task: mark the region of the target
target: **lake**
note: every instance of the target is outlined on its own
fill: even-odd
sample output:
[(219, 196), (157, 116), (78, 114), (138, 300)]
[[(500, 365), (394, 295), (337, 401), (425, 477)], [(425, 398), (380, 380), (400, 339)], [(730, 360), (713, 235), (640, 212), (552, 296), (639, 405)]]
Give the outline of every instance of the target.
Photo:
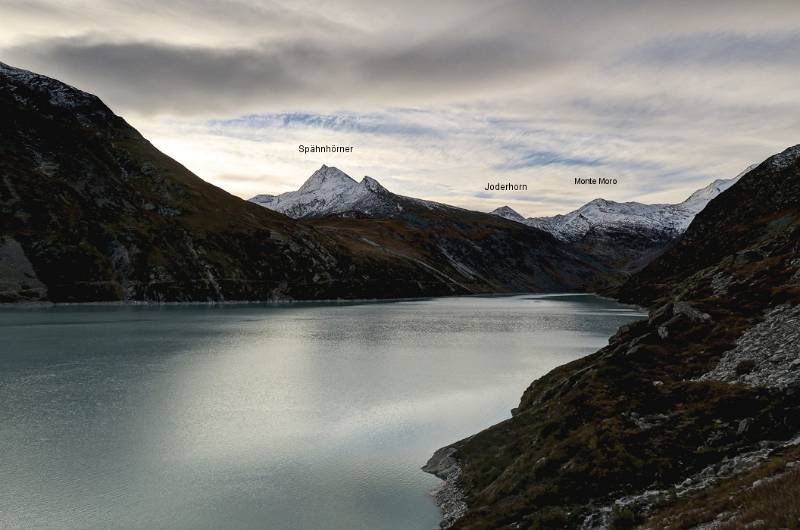
[(72, 306), (0, 308), (0, 528), (194, 529), (217, 528), (435, 530), (440, 514), (429, 493), (441, 481), (419, 470), (436, 449), (506, 419), (529, 383), (551, 369), (602, 347), (616, 328), (643, 315), (635, 309), (589, 295), (523, 295), (502, 297), (467, 297), (367, 303), (260, 305)]

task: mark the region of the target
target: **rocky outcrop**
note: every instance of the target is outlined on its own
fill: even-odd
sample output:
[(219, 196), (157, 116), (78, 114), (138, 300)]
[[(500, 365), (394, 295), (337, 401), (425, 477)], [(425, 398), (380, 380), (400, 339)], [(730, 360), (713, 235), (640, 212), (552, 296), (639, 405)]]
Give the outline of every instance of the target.
[(47, 295), (47, 288), (38, 278), (20, 243), (12, 238), (0, 238), (0, 302), (31, 302), (46, 299)]
[(421, 470), (430, 473), (442, 479), (443, 483), (433, 492), (434, 500), (441, 510), (442, 516), (440, 527), (444, 529), (449, 528), (467, 512), (466, 496), (460, 485), (459, 480), (461, 469), (457, 461), (453, 458), (454, 448), (445, 447), (437, 451)]
[(725, 352), (716, 367), (702, 376), (699, 380), (715, 380), (773, 389), (784, 390), (800, 384), (800, 305), (781, 305), (770, 311), (763, 321), (744, 332), (732, 350)]

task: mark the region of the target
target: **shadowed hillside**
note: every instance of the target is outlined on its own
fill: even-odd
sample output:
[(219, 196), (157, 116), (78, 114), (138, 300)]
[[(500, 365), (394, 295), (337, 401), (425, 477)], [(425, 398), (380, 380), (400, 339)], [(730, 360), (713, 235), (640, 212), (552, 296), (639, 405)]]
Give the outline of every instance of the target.
[[(454, 528), (632, 528), (656, 517), (676, 526), (651, 526), (655, 528), (690, 528), (688, 513), (694, 508), (695, 524), (713, 519), (737, 485), (733, 478), (746, 471), (757, 477), (780, 476), (787, 464), (799, 458), (794, 448), (800, 441), (800, 336), (798, 332), (800, 292), (800, 147), (794, 147), (765, 161), (701, 211), (678, 244), (620, 288), (620, 299), (648, 306), (650, 318), (621, 328), (604, 349), (552, 371), (527, 388), (512, 418), (438, 452), (425, 468), (449, 480), (441, 498), (448, 523), (457, 518)], [(708, 494), (720, 509), (697, 510), (696, 496), (714, 483), (719, 490)], [(726, 516), (734, 529), (737, 518), (758, 508), (744, 500)], [(798, 491), (793, 487), (782, 500), (788, 504)]]

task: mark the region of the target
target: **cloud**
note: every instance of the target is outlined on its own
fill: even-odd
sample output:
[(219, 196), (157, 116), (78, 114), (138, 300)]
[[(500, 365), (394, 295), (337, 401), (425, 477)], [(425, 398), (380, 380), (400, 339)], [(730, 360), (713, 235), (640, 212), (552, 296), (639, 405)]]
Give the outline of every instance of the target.
[(766, 34), (755, 34), (728, 32), (702, 33), (655, 39), (633, 50), (625, 56), (626, 60), (635, 61), (642, 65), (652, 67), (697, 65), (701, 66), (726, 68), (737, 65), (751, 65), (761, 68), (773, 66), (800, 66), (800, 32), (792, 31)]
[(357, 114), (352, 112), (336, 114), (317, 114), (302, 112), (292, 112), (290, 113), (246, 115), (232, 119), (209, 121), (210, 127), (222, 134), (227, 134), (230, 130), (245, 129), (252, 130), (256, 129), (307, 127), (337, 131), (387, 135), (411, 135), (415, 136), (428, 135), (437, 136), (437, 130), (432, 127), (404, 120), (390, 113)]
[(209, 115), (254, 109), (294, 107), (329, 108), (370, 105), (379, 108), (388, 100), (395, 106), (434, 100), (447, 101), (480, 94), (487, 89), (501, 89), (510, 80), (527, 78), (549, 62), (543, 52), (520, 53), (520, 43), (500, 38), (434, 39), (403, 47), (356, 45), (346, 39), (321, 40), (299, 35), (245, 46), (211, 47), (163, 42), (115, 40), (95, 33), (77, 36), (43, 39), (6, 48), (3, 52), (13, 62), (81, 86), (101, 95), (115, 108), (131, 109), (140, 114)]
[(591, 167), (597, 167), (602, 165), (603, 161), (598, 158), (589, 158), (572, 155), (568, 153), (562, 153), (550, 151), (533, 151), (527, 153), (520, 158), (495, 166), (498, 170), (519, 169), (533, 167), (541, 167), (557, 165), (566, 166)]
[[(95, 93), (162, 149), (205, 178), (241, 196), (295, 189), (321, 164), (336, 165), (356, 177), (369, 174), (394, 191), (487, 211), (507, 203), (528, 216), (564, 212), (592, 199), (679, 201), (714, 178), (734, 176), (744, 167), (800, 140), (800, 86), (797, 82), (800, 36), (796, 26), (800, 5), (794, 0), (755, 3), (743, 0), (459, 0), (390, 2), (301, 0), (5, 0), (0, 6), (5, 31), (0, 36), (0, 56), (4, 62), (38, 71)], [(298, 154), (297, 144), (355, 145), (353, 154), (324, 157)], [(482, 194), (485, 183), (501, 178), (528, 184), (528, 194)], [(573, 186), (573, 178), (584, 176), (618, 177), (620, 185), (601, 189)]]

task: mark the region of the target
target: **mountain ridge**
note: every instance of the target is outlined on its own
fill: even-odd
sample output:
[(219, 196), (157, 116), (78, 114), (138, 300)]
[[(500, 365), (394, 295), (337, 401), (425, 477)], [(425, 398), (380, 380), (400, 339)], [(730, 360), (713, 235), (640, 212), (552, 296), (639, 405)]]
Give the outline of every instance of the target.
[(340, 169), (322, 164), (296, 191), (286, 192), (278, 195), (260, 194), (248, 199), (251, 202), (296, 219), (310, 218), (331, 215), (393, 216), (403, 212), (408, 206), (420, 206), (430, 209), (448, 209), (461, 211), (465, 209), (454, 206), (396, 194), (388, 190), (378, 180), (365, 175), (360, 182), (354, 179)]
[(757, 166), (752, 165), (732, 179), (718, 179), (692, 193), (688, 198), (679, 203), (658, 203), (650, 204), (631, 201), (621, 203), (601, 198), (597, 198), (570, 212), (548, 217), (534, 217), (526, 218), (508, 206), (504, 206), (489, 213), (546, 230), (564, 241), (577, 241), (592, 230), (624, 229), (629, 231), (642, 230), (654, 230), (673, 235), (685, 231), (696, 214), (700, 212), (711, 200), (734, 184), (745, 174)]

